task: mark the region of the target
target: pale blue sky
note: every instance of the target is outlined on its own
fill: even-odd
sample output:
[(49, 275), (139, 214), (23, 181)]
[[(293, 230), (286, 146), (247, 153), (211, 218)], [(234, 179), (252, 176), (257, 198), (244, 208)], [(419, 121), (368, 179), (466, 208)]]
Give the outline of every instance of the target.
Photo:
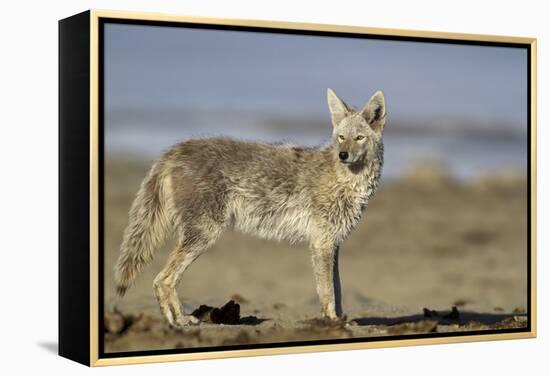
[(485, 122), (501, 122), (507, 126), (525, 125), (527, 92), (526, 71), (527, 57), (525, 49), (410, 42), (210, 30), (202, 30), (171, 27), (107, 24), (105, 30), (106, 109), (135, 107), (155, 109), (260, 111), (264, 112), (311, 115), (326, 114), (326, 87), (332, 87), (341, 97), (360, 107), (372, 92), (381, 88), (386, 94), (389, 111), (394, 119), (422, 121), (426, 119), (447, 118)]

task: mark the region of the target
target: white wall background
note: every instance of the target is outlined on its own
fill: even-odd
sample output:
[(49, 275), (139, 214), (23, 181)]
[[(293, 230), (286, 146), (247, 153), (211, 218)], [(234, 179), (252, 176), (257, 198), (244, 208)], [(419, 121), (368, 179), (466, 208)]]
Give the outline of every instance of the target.
[(91, 372), (84, 367), (54, 355), (57, 329), (57, 20), (90, 8), (164, 12), (208, 16), (359, 25), (378, 27), (493, 34), (537, 37), (539, 50), (538, 132), (539, 158), (538, 228), (539, 232), (538, 257), (539, 339), (524, 340), (324, 353), (105, 368), (96, 370), (100, 374), (119, 374), (148, 375), (159, 372), (182, 375), (199, 373), (206, 375), (222, 372), (235, 375), (258, 374), (332, 374), (345, 373), (370, 375), (387, 374), (461, 375), (468, 374), (507, 375), (542, 374), (548, 371), (548, 356), (550, 352), (549, 305), (549, 233), (543, 229), (548, 225), (548, 198), (549, 175), (542, 173), (542, 167), (549, 158), (549, 151), (542, 146), (550, 141), (546, 125), (549, 115), (549, 99), (550, 33), (544, 1), (487, 1), (465, 0), (449, 2), (419, 0), (413, 1), (383, 1), (373, 2), (340, 0), (331, 2), (288, 0), (255, 1), (251, 0), (212, 1), (198, 0), (166, 1), (108, 0), (86, 1), (74, 0), (65, 2), (12, 1), (2, 3), (0, 73), (0, 90), (2, 94), (0, 146), (2, 176), (0, 182), (1, 253), (0, 270), (0, 369), (2, 374), (40, 372), (75, 375)]

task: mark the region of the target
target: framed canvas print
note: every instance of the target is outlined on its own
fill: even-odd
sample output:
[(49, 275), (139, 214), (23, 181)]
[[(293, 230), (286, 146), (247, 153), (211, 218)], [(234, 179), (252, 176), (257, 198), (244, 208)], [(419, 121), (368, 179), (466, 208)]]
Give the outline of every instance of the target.
[(89, 366), (505, 339), (529, 338), (536, 336), (535, 254), (536, 140), (536, 40), (531, 38), (427, 32), (331, 25), (224, 19), (108, 11), (88, 11), (59, 21), (59, 240), (59, 354)]

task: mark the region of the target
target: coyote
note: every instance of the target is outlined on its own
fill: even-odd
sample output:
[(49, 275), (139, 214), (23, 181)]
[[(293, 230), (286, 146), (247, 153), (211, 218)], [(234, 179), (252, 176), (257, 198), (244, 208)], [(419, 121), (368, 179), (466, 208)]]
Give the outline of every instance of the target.
[(192, 139), (175, 145), (165, 152), (153, 165), (143, 181), (129, 212), (129, 223), (124, 232), (120, 255), (115, 267), (115, 278), (118, 296), (122, 297), (144, 265), (151, 261), (155, 251), (168, 234), (175, 234), (177, 245), (170, 254), (166, 265), (154, 280), (153, 286), (162, 314), (173, 327), (199, 323), (197, 318), (183, 313), (175, 288), (183, 273), (192, 262), (214, 244), (224, 230), (232, 229), (264, 238), (289, 241), (290, 243), (305, 242), (309, 245), (322, 317), (338, 321), (342, 317), (341, 292), (338, 268), (339, 246), (358, 223), (366, 206), (378, 187), (383, 161), (382, 135), (386, 116), (385, 100), (382, 91), (377, 91), (360, 111), (349, 107), (329, 87), (327, 94), (333, 129), (331, 143), (320, 148), (240, 141), (226, 138)]

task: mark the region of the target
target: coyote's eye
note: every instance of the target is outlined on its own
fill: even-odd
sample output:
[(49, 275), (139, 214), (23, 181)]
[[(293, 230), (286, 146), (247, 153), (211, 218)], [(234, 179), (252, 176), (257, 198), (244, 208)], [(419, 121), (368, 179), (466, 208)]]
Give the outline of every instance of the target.
[(345, 139), (346, 138), (342, 135), (339, 135), (338, 138), (339, 142), (343, 142)]
[(364, 139), (366, 137), (362, 135), (357, 135), (355, 139), (358, 141), (360, 141)]

